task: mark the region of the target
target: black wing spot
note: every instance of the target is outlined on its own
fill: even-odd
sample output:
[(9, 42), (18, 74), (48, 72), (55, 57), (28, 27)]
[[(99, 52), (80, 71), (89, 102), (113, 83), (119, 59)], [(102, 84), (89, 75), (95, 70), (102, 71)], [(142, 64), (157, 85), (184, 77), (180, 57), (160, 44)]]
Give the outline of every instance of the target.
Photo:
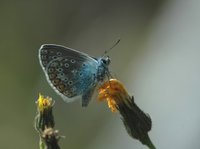
[(61, 76), (64, 76), (64, 73), (60, 73)]
[(56, 78), (57, 75), (54, 73), (50, 74), (49, 73), (49, 77), (52, 81), (52, 79)]
[(41, 52), (43, 54), (47, 54), (49, 52), (45, 49), (42, 49)]
[(51, 67), (51, 68), (48, 69), (49, 74), (50, 73), (54, 72), (55, 69)]
[(59, 64), (56, 62), (52, 62), (51, 65), (53, 67), (55, 67)]
[(68, 84), (68, 85), (72, 85), (73, 83), (73, 81), (69, 81)]
[(53, 80), (52, 81), (53, 85), (55, 86), (59, 84), (60, 80), (59, 79), (55, 79)]
[(60, 56), (63, 54), (61, 52), (57, 52), (57, 55)]
[(63, 65), (67, 68), (70, 66), (68, 65), (70, 64), (66, 63)]
[(64, 78), (64, 81), (67, 82), (68, 80), (68, 78)]
[(59, 71), (57, 72), (62, 72), (64, 70), (61, 68), (56, 69)]
[(41, 55), (41, 59), (43, 60), (47, 59), (47, 56), (45, 55)]
[(70, 60), (71, 63), (75, 63), (76, 61), (73, 59)]
[(52, 56), (52, 59), (56, 59), (58, 57), (56, 56)]
[(47, 65), (47, 61), (42, 61), (42, 63), (44, 66)]

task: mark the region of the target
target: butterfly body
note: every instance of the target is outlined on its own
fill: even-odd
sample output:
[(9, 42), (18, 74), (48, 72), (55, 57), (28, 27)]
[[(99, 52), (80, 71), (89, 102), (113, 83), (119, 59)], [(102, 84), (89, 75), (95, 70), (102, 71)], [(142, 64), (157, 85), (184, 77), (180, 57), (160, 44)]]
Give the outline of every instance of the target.
[(64, 101), (68, 102), (72, 101), (79, 96), (83, 97), (82, 98), (82, 106), (87, 106), (92, 96), (95, 89), (99, 82), (103, 81), (105, 77), (108, 72), (108, 66), (110, 62), (109, 58), (107, 57), (93, 58), (86, 54), (63, 46), (51, 44), (46, 44), (41, 46), (39, 50), (39, 57), (40, 63), (46, 76), (47, 80), (51, 86), (64, 100)]

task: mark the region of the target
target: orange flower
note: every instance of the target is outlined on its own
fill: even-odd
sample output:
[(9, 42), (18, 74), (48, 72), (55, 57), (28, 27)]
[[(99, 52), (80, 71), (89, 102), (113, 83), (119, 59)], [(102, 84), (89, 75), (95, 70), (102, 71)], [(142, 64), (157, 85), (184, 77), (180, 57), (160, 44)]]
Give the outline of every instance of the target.
[(128, 102), (126, 101), (130, 99), (130, 97), (127, 92), (125, 88), (121, 82), (115, 79), (110, 79), (110, 80), (106, 82), (101, 86), (100, 85), (99, 91), (98, 98), (101, 102), (102, 101), (106, 99), (108, 104), (108, 106), (111, 110), (112, 112), (116, 112), (118, 108), (118, 104), (123, 103), (121, 102), (126, 103)]

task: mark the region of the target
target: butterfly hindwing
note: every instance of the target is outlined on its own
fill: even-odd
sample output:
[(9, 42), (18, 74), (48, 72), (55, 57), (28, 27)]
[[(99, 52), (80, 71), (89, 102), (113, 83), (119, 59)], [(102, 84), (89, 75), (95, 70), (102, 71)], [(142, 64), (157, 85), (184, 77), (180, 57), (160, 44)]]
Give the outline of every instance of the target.
[(72, 101), (76, 96), (80, 96), (81, 95), (85, 92), (93, 88), (98, 83), (96, 79), (97, 71), (97, 61), (94, 59), (83, 53), (70, 49), (66, 48), (62, 46), (54, 45), (43, 45), (40, 50), (39, 56), (41, 65), (42, 66), (45, 73), (48, 81), (55, 91), (62, 96), (65, 101)]

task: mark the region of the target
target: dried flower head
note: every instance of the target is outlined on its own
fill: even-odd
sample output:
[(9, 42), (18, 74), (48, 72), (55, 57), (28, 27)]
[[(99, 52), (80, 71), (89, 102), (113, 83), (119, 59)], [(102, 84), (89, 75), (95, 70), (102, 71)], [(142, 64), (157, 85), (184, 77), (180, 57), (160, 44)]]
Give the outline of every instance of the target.
[(111, 110), (112, 112), (119, 111), (122, 117), (122, 120), (127, 131), (129, 135), (133, 138), (140, 140), (140, 142), (146, 145), (150, 148), (153, 149), (155, 148), (150, 139), (148, 135), (148, 131), (150, 131), (152, 126), (152, 123), (150, 117), (146, 114), (135, 104), (133, 95), (132, 98), (127, 92), (125, 88), (121, 82), (115, 79), (110, 79), (110, 80), (106, 82), (101, 86), (100, 85), (98, 99), (101, 101), (106, 99), (108, 104), (108, 106)]
[(58, 134), (58, 130), (54, 130), (53, 128), (46, 128), (43, 132), (41, 136), (42, 140), (44, 141), (48, 149), (60, 149), (60, 147), (58, 145), (58, 141), (60, 138), (60, 136)]

